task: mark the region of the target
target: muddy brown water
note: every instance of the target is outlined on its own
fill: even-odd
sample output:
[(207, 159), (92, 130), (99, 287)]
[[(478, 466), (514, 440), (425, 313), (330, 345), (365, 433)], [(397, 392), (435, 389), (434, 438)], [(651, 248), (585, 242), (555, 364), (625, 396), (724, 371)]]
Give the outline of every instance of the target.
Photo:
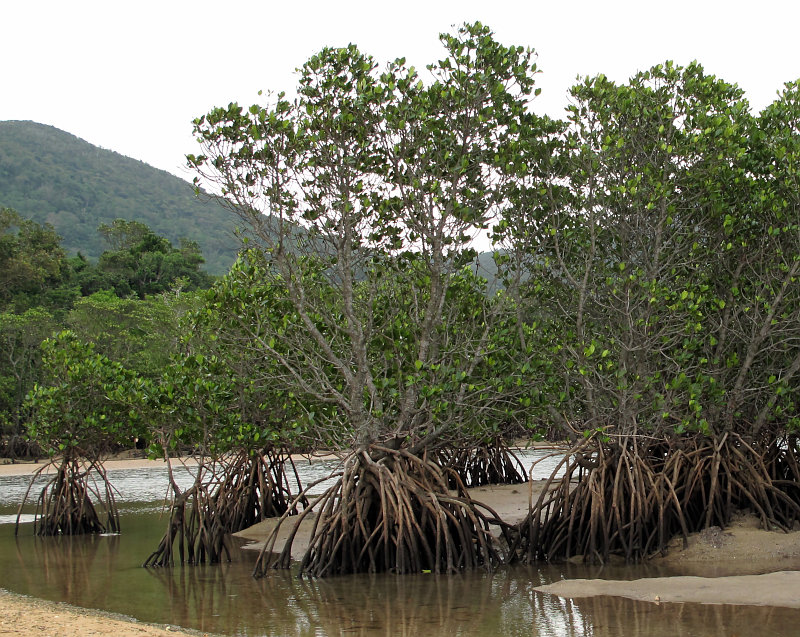
[[(576, 565), (504, 568), (494, 573), (472, 573), (455, 576), (415, 575), (366, 575), (314, 580), (302, 579), (292, 572), (277, 572), (257, 581), (250, 577), (256, 553), (234, 547), (232, 562), (213, 566), (186, 566), (167, 569), (143, 569), (140, 565), (157, 544), (166, 523), (153, 502), (153, 493), (163, 493), (159, 475), (151, 469), (131, 471), (114, 482), (120, 487), (123, 534), (118, 536), (38, 539), (31, 535), (30, 525), (23, 525), (15, 539), (13, 524), (0, 524), (0, 588), (41, 598), (128, 615), (144, 621), (236, 636), (311, 635), (461, 635), (468, 636), (489, 635), (573, 637), (638, 636), (800, 636), (800, 610), (749, 606), (647, 603), (612, 597), (566, 600), (534, 591), (534, 587), (563, 578), (594, 577), (625, 579), (679, 574), (651, 567), (592, 568)], [(6, 477), (0, 479), (0, 516), (14, 517), (15, 507), (12, 502), (25, 479)]]

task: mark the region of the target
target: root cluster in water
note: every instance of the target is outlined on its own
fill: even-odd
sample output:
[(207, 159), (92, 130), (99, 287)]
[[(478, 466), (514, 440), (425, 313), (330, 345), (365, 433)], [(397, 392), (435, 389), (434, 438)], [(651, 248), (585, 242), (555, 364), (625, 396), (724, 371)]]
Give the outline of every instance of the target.
[(215, 511), (208, 483), (196, 481), (194, 485), (174, 498), (170, 508), (167, 530), (157, 548), (143, 563), (143, 567), (156, 567), (173, 566), (176, 562), (192, 564), (214, 563), (230, 559), (230, 550), (227, 544), (227, 531), (220, 525), (220, 521)]
[(112, 487), (101, 463), (96, 461), (85, 461), (75, 458), (62, 458), (46, 464), (34, 473), (18, 512), (15, 535), (18, 531), (21, 513), (36, 479), (55, 466), (56, 471), (42, 489), (38, 498), (34, 520), (34, 535), (45, 536), (116, 533), (120, 530), (119, 516)]
[(257, 561), (255, 576), (263, 576), (270, 567), (289, 568), (292, 542), (304, 518), (315, 513), (309, 546), (300, 564), (301, 573), (319, 577), (332, 575), (371, 572), (415, 573), (453, 573), (480, 567), (491, 569), (503, 561), (490, 529), (493, 524), (506, 528), (491, 509), (470, 499), (463, 484), (456, 476), (457, 487), (453, 492), (449, 488), (450, 477), (456, 474), (424, 457), (418, 457), (406, 451), (375, 446), (355, 453), (348, 458), (335, 484), (329, 488), (300, 515), (287, 542), (279, 554), (274, 552), (279, 525), (286, 520), (286, 515), (274, 530)]
[(765, 528), (776, 527), (789, 530), (800, 516), (800, 475), (796, 446), (773, 440), (772, 444), (755, 445), (734, 433), (712, 438), (698, 436), (659, 440), (628, 437), (606, 443), (593, 436), (577, 444), (562, 460), (524, 522), (518, 527), (519, 537), (513, 545), (514, 556), (525, 561), (559, 561), (578, 555), (591, 562), (606, 562), (611, 555), (620, 555), (630, 563), (665, 550), (671, 538), (682, 534), (685, 543), (688, 534), (712, 526), (727, 527), (735, 510), (750, 509), (758, 514)]
[(177, 562), (193, 564), (214, 563), (230, 559), (228, 536), (269, 517), (295, 514), (306, 498), (294, 499), (287, 471), (290, 467), (299, 492), (300, 484), (295, 467), (287, 451), (269, 448), (255, 454), (242, 451), (209, 466), (198, 467), (197, 480), (188, 490), (181, 492), (173, 481), (174, 500), (171, 505), (167, 530), (157, 548), (144, 562), (144, 566), (170, 566)]

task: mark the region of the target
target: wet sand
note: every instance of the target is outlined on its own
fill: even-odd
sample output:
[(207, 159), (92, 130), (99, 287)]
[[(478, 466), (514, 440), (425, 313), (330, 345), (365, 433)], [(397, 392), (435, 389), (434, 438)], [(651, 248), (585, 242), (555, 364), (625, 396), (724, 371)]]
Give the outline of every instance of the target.
[(740, 515), (735, 517), (730, 526), (723, 530), (718, 527), (711, 527), (689, 537), (688, 546), (684, 548), (682, 538), (673, 538), (669, 545), (666, 555), (654, 558), (651, 563), (679, 570), (681, 574), (711, 576), (746, 575), (792, 570), (800, 570), (800, 528), (788, 533), (777, 529), (766, 530), (761, 527), (759, 519), (753, 515)]
[[(167, 463), (163, 460), (153, 460), (138, 458), (120, 458), (105, 461), (103, 465), (107, 471), (112, 471), (116, 469), (127, 469), (145, 467), (165, 467)], [(48, 464), (48, 460), (41, 460), (37, 463), (29, 462), (21, 462), (0, 464), (0, 476), (31, 475), (44, 467)], [(194, 459), (188, 458), (184, 462), (188, 465), (195, 465), (198, 463)], [(54, 470), (52, 465), (46, 470), (49, 472)]]
[[(162, 459), (153, 460), (139, 457), (130, 457), (130, 453), (126, 453), (121, 456), (104, 461), (103, 466), (108, 471), (151, 467), (162, 468), (166, 466), (166, 462)], [(37, 463), (29, 462), (21, 462), (13, 463), (0, 459), (0, 476), (31, 475), (49, 463), (45, 458)], [(173, 459), (173, 463), (181, 463), (187, 466), (197, 466), (197, 459), (192, 457)], [(320, 454), (311, 457), (312, 461), (336, 459), (337, 455), (329, 454)], [(294, 462), (308, 461), (308, 456), (293, 455)], [(54, 471), (52, 464), (46, 472)]]
[(628, 581), (593, 579), (565, 580), (535, 589), (564, 598), (574, 599), (608, 595), (658, 603), (684, 602), (800, 608), (800, 531), (787, 532), (762, 529), (756, 516), (740, 515), (724, 530), (715, 526), (689, 536), (688, 546), (684, 548), (682, 538), (673, 538), (666, 555), (653, 558), (651, 564), (681, 573), (681, 576), (650, 578)]
[(0, 589), (0, 635), (12, 635), (22, 637), (63, 637), (69, 635), (113, 635), (117, 637), (165, 637), (177, 635), (209, 635), (196, 631), (189, 631), (169, 626), (160, 626), (138, 622), (131, 618), (44, 600), (27, 597), (8, 592)]
[(689, 603), (745, 605), (800, 608), (800, 571), (786, 571), (759, 575), (750, 575), (715, 577), (684, 576), (649, 578), (627, 581), (614, 580), (582, 579), (565, 580), (545, 586), (533, 589), (564, 598), (576, 599), (606, 595), (659, 603)]

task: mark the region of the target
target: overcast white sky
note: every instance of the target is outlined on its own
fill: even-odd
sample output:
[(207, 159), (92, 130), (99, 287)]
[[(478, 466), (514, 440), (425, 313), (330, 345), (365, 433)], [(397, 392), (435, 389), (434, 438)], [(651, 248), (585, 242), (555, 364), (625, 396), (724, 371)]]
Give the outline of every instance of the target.
[(419, 68), (441, 56), (437, 34), (465, 21), (480, 20), (492, 28), (502, 43), (530, 46), (538, 51), (542, 94), (534, 104), (535, 110), (559, 117), (566, 103), (566, 92), (577, 76), (601, 73), (622, 82), (637, 71), (670, 58), (683, 65), (696, 58), (709, 71), (744, 88), (755, 110), (771, 102), (784, 82), (800, 78), (800, 2), (768, 0), (753, 2), (694, 0), (574, 0), (565, 2), (485, 0), (384, 2), (355, 0), (327, 1), (207, 0), (0, 0), (0, 120), (30, 120), (59, 127), (92, 143), (144, 161), (189, 179), (183, 157), (197, 148), (191, 134), (191, 119), (230, 101), (253, 104), (260, 89), (292, 92), (296, 79), (293, 71), (321, 47), (354, 43), (381, 63), (402, 56)]

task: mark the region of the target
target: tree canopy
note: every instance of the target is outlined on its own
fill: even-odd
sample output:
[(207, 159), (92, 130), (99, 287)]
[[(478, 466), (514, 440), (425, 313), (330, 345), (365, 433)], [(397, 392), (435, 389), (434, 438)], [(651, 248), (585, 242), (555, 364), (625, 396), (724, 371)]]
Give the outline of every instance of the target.
[[(467, 312), (451, 305), (467, 300), (457, 292), (471, 281), (463, 270), (476, 253), (470, 246), (477, 232), (486, 228), (502, 207), (504, 176), (499, 166), (511, 141), (520, 134), (520, 122), (534, 88), (535, 65), (533, 51), (498, 44), (487, 27), (476, 23), (442, 37), (446, 58), (428, 67), (432, 79), (427, 83), (400, 58), (380, 71), (374, 61), (354, 46), (322, 50), (301, 68), (297, 100), (288, 102), (281, 93), (267, 106), (217, 108), (194, 123), (204, 154), (188, 158), (205, 178), (217, 184), (256, 238), (258, 279), (269, 285), (274, 303), (254, 306), (244, 294), (232, 316), (261, 330), (251, 341), (280, 365), (272, 380), (315, 403), (328, 406), (318, 414), (337, 421), (361, 443), (401, 439), (423, 447), (455, 426), (471, 396), (480, 394), (487, 404), (502, 395), (496, 386), (477, 393), (479, 370), (489, 363), (490, 314), (503, 307), (481, 292), (478, 280)], [(450, 321), (461, 311), (469, 325), (461, 329)]]
[[(239, 257), (227, 274), (214, 282), (199, 269), (204, 259), (193, 240), (174, 245), (141, 222), (118, 219), (99, 227), (108, 247), (95, 265), (80, 255), (67, 260), (54, 230), (0, 211), (0, 337), (6, 350), (0, 361), (0, 401), (11, 410), (37, 379), (30, 430), (52, 449), (68, 450), (83, 435), (92, 450), (115, 434), (142, 421), (165, 457), (191, 447), (224, 476), (224, 497), (201, 479), (185, 493), (175, 484), (170, 529), (149, 563), (171, 564), (176, 537), (192, 546), (190, 554), (221, 558), (220, 527), (204, 536), (213, 519), (252, 520), (267, 500), (280, 501), (281, 515), (297, 514), (302, 498), (289, 506), (285, 466), (291, 449), (349, 449), (336, 482), (308, 507), (323, 511), (300, 569), (315, 575), (379, 570), (448, 572), (500, 561), (488, 534), (495, 519), (465, 494), (469, 471), (452, 459), (478, 463), (512, 436), (546, 433), (573, 442), (548, 490), (509, 539), (511, 558), (554, 559), (579, 554), (604, 561), (613, 552), (636, 560), (664, 547), (673, 534), (729, 521), (734, 507), (753, 507), (766, 523), (789, 529), (800, 516), (800, 449), (798, 445), (800, 370), (800, 83), (788, 83), (773, 104), (754, 114), (739, 87), (707, 73), (700, 64), (659, 64), (620, 83), (599, 74), (576, 83), (563, 121), (537, 115), (532, 108), (537, 68), (533, 50), (500, 44), (487, 26), (474, 22), (442, 35), (443, 57), (420, 73), (400, 58), (382, 67), (355, 46), (323, 49), (301, 67), (295, 99), (270, 93), (259, 104), (218, 106), (193, 122), (201, 152), (187, 156), (198, 186), (211, 185), (245, 228)], [(501, 284), (483, 279), (476, 238), (491, 235)], [(277, 559), (265, 548), (256, 570), (287, 564), (290, 545)], [(60, 323), (73, 329), (45, 342), (44, 360), (34, 344)], [(256, 475), (269, 495), (258, 503), (246, 498)], [(188, 498), (202, 509), (185, 525)], [(59, 404), (71, 412), (59, 422)]]
[(45, 375), (39, 344), (63, 328), (71, 328), (83, 342), (91, 343), (99, 353), (147, 378), (158, 377), (177, 351), (180, 339), (179, 319), (194, 303), (189, 293), (209, 287), (213, 279), (199, 268), (204, 260), (195, 244), (186, 241), (178, 248), (143, 224), (119, 220), (99, 230), (108, 236), (113, 250), (105, 251), (96, 265), (80, 255), (69, 259), (61, 247), (61, 240), (52, 227), (23, 218), (13, 210), (3, 208), (0, 212), (0, 342), (0, 441), (8, 435), (12, 443), (1, 445), (10, 456), (25, 452), (22, 435), (29, 410), (25, 406), (25, 396)]

